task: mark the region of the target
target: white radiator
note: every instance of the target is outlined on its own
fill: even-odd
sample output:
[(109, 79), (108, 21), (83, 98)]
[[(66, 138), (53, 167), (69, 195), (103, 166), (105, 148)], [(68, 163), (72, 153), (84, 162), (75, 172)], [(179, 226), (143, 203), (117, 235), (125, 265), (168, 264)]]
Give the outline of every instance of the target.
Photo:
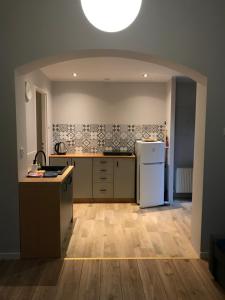
[(176, 193), (192, 193), (192, 179), (193, 169), (191, 168), (177, 168), (176, 173)]

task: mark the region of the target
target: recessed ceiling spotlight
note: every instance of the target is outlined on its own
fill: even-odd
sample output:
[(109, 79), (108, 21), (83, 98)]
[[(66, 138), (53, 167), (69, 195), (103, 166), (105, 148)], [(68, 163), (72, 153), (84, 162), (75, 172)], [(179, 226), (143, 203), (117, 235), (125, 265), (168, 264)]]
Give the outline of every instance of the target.
[(73, 77), (77, 78), (75, 77), (77, 77), (77, 73), (73, 73)]
[(143, 75), (144, 78), (147, 78), (148, 76), (147, 72), (146, 74), (145, 72)]

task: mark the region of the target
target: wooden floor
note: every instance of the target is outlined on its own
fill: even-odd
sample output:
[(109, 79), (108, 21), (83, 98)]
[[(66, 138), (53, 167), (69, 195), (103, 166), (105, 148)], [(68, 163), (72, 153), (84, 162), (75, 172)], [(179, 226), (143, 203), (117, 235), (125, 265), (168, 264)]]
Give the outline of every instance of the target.
[(111, 300), (115, 299), (128, 300), (168, 300), (179, 300), (183, 299), (188, 300), (225, 300), (225, 293), (214, 281), (209, 274), (206, 262), (199, 260), (143, 260), (80, 260), (76, 261), (72, 260), (32, 261), (4, 261), (0, 262), (0, 300), (68, 300), (72, 299), (81, 300)]
[[(225, 300), (225, 292), (213, 279), (208, 270), (207, 262), (197, 259), (185, 259), (180, 257), (196, 256), (190, 244), (190, 223), (191, 203), (185, 202), (181, 204), (177, 202), (174, 207), (166, 207), (143, 210), (139, 210), (138, 206), (130, 204), (94, 204), (90, 205), (80, 204), (74, 206), (76, 222), (73, 234), (68, 250), (68, 256), (78, 258), (69, 258), (54, 260), (28, 260), (0, 261), (0, 300), (127, 300)], [(180, 258), (164, 259), (169, 256)], [(143, 256), (152, 258), (138, 258)], [(97, 260), (93, 257), (102, 257)]]
[(190, 258), (198, 258), (190, 242), (191, 216), (191, 202), (183, 201), (182, 202), (176, 201), (173, 206), (166, 206), (141, 210), (136, 204), (74, 204), (75, 227), (68, 247), (66, 256), (76, 258), (143, 258), (147, 257)]

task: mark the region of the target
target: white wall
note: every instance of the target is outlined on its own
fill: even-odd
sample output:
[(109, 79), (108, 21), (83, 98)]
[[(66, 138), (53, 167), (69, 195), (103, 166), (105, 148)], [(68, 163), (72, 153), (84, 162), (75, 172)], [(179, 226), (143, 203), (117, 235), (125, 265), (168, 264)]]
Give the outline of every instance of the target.
[[(23, 147), (18, 144), (18, 150), (20, 154), (18, 164), (18, 170), (19, 178), (23, 177), (31, 166), (35, 154), (37, 150), (37, 144), (36, 121), (36, 90), (41, 91), (47, 95), (47, 118), (48, 126), (47, 124), (48, 148), (47, 155), (51, 152), (52, 132), (52, 104), (51, 87), (51, 83), (44, 74), (40, 71), (36, 71), (31, 73), (24, 76), (17, 74), (16, 79), (16, 87), (17, 109), (20, 110), (24, 110), (23, 118), (25, 118), (26, 122), (26, 127), (24, 132), (20, 133), (20, 135), (22, 134), (23, 143)], [(25, 81), (29, 81), (31, 83), (32, 91), (32, 98), (28, 103), (25, 99)], [(21, 146), (24, 150), (24, 154), (21, 153)]]
[(52, 85), (53, 99), (53, 123), (97, 123), (142, 124), (158, 124), (164, 122), (166, 118), (166, 83), (102, 83), (98, 82), (88, 83), (60, 82), (54, 82)]

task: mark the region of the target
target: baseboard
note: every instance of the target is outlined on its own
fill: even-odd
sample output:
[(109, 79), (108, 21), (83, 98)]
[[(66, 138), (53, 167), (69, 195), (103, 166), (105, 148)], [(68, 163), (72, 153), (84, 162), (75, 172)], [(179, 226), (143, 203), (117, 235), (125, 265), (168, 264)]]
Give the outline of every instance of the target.
[(109, 203), (136, 203), (136, 200), (133, 198), (76, 198), (78, 199), (73, 199), (74, 201), (72, 202), (77, 203)]
[(177, 200), (181, 199), (184, 200), (182, 199), (189, 200), (191, 201), (192, 199), (192, 193), (174, 193), (174, 199)]
[(7, 260), (20, 259), (20, 253), (18, 252), (11, 252), (3, 253), (5, 252), (1, 253), (0, 251), (0, 260)]
[(74, 203), (93, 203), (93, 198), (77, 198), (75, 199), (74, 197), (73, 202)]
[(200, 254), (200, 258), (203, 260), (207, 260), (208, 262), (209, 256), (209, 252), (201, 252)]

